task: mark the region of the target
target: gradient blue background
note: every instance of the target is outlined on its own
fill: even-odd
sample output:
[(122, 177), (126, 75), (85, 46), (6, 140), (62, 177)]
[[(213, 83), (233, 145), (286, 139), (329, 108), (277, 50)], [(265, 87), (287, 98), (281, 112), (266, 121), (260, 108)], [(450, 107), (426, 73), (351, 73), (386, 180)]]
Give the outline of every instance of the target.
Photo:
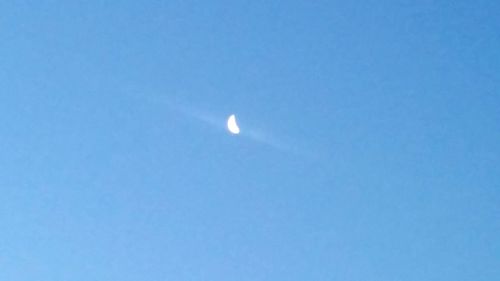
[[(0, 6), (0, 280), (417, 280), (497, 280), (500, 274), (500, 4), (496, 1), (372, 1), (349, 3), (338, 1), (117, 1), (3, 1)], [(292, 153), (243, 137), (236, 137), (172, 108), (172, 102), (223, 117), (236, 112), (241, 123), (284, 140), (302, 153)]]

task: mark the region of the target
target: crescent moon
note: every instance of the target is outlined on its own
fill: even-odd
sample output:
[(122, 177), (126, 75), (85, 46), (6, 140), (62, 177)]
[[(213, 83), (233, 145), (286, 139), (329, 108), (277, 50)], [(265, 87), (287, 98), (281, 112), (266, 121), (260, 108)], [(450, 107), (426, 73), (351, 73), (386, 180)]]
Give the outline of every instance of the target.
[(227, 123), (227, 127), (230, 133), (234, 134), (238, 134), (240, 133), (240, 129), (237, 124), (235, 115), (233, 114), (228, 118)]

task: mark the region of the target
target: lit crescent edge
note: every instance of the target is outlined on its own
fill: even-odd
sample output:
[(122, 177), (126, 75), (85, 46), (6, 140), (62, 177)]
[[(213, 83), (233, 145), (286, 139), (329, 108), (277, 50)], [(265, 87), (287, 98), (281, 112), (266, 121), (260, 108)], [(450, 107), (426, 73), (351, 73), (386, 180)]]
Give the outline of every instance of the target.
[(233, 134), (239, 134), (240, 132), (240, 130), (237, 124), (235, 115), (233, 114), (228, 118), (227, 123), (227, 127), (229, 131)]

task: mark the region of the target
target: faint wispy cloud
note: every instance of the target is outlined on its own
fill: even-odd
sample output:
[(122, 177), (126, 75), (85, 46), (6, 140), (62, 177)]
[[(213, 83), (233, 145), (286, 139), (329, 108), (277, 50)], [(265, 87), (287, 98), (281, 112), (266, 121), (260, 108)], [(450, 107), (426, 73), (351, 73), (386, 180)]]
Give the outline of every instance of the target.
[(194, 107), (190, 106), (189, 107), (185, 105), (170, 103), (166, 103), (172, 111), (173, 110), (188, 117), (195, 119), (213, 127), (219, 129), (225, 129), (224, 122), (224, 118), (218, 118), (214, 115), (207, 112), (202, 111)]
[[(251, 141), (256, 143), (261, 144), (282, 152), (305, 156), (309, 155), (306, 151), (295, 144), (294, 146), (292, 141), (286, 140), (282, 137), (278, 136), (274, 133), (268, 131), (264, 131), (250, 126), (243, 121), (243, 126), (240, 125), (241, 133), (237, 136)], [(168, 100), (161, 100), (169, 109), (182, 115), (202, 122), (217, 130), (227, 131), (226, 124), (229, 112), (227, 116), (217, 116), (210, 112), (202, 110), (194, 106)]]
[(272, 134), (262, 131), (255, 129), (247, 128), (242, 130), (241, 136), (249, 139), (256, 142), (269, 146), (282, 151), (288, 151), (290, 152), (294, 150), (291, 145)]

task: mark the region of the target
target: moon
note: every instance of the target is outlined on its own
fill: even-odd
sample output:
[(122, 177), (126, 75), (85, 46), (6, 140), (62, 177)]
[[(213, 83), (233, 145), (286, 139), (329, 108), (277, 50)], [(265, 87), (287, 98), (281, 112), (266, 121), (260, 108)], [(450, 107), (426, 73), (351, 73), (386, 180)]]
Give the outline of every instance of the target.
[(233, 114), (231, 115), (230, 115), (227, 121), (227, 127), (230, 133), (235, 134), (235, 135), (240, 133), (240, 129), (237, 124), (235, 115)]

